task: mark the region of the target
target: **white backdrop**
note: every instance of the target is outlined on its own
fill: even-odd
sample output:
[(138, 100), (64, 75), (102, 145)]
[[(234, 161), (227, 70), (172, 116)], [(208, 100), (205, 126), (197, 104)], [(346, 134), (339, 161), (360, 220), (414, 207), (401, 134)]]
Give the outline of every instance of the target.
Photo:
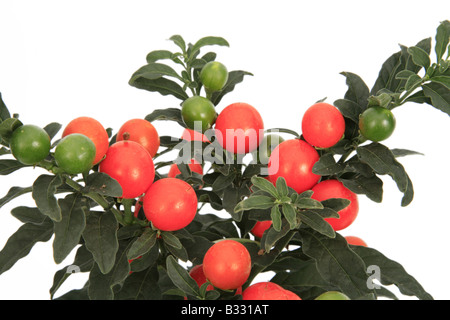
[[(145, 63), (146, 53), (158, 49), (178, 50), (167, 38), (180, 33), (189, 43), (205, 36), (222, 36), (230, 42), (230, 48), (214, 47), (219, 59), (231, 70), (242, 69), (253, 73), (254, 77), (248, 77), (223, 99), (217, 110), (232, 102), (241, 101), (254, 105), (263, 116), (266, 128), (285, 127), (299, 132), (302, 113), (315, 101), (327, 97), (327, 103), (342, 98), (347, 88), (341, 71), (356, 72), (371, 87), (384, 60), (399, 49), (399, 43), (410, 47), (426, 37), (434, 37), (439, 22), (449, 18), (450, 5), (448, 1), (279, 1), (111, 1), (49, 1), (18, 0), (0, 2), (0, 91), (11, 112), (19, 114), (22, 121), (43, 126), (54, 121), (64, 125), (74, 117), (88, 115), (117, 130), (124, 121), (136, 117), (143, 117), (154, 109), (178, 106), (179, 100), (140, 90), (127, 85), (131, 74)], [(370, 245), (401, 264), (437, 299), (449, 299), (447, 269), (450, 262), (448, 230), (450, 223), (448, 204), (450, 173), (448, 169), (450, 126), (450, 117), (428, 105), (409, 104), (396, 109), (397, 127), (392, 137), (384, 143), (391, 148), (406, 148), (422, 152), (425, 156), (411, 156), (400, 159), (415, 185), (415, 200), (406, 208), (400, 206), (401, 195), (391, 178), (384, 179), (384, 201), (379, 205), (360, 196), (360, 212), (356, 222), (340, 234), (360, 236)], [(29, 255), (0, 277), (0, 299), (48, 299), (54, 272), (73, 262), (73, 254), (59, 266), (53, 263), (51, 241), (37, 244)], [(0, 249), (21, 224), (8, 213), (13, 207), (32, 201), (26, 197), (14, 200), (0, 209)], [(41, 171), (31, 169), (0, 177), (0, 198), (13, 186), (29, 186)], [(79, 274), (71, 277), (59, 293), (82, 286), (87, 278)], [(160, 133), (176, 136), (179, 129), (158, 121), (157, 128)]]

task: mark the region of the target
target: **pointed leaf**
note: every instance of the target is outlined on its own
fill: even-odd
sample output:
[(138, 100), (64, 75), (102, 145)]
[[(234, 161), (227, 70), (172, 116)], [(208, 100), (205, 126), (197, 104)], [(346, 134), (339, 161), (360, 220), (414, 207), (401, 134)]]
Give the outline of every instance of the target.
[(449, 43), (450, 35), (450, 21), (446, 20), (442, 22), (441, 22), (437, 29), (435, 40), (436, 40), (435, 49), (437, 60), (438, 61), (442, 58), (445, 53), (446, 50)]
[(412, 46), (408, 48), (408, 52), (412, 57), (413, 62), (417, 65), (420, 66), (424, 67), (426, 71), (428, 69), (431, 63), (430, 58), (426, 51), (420, 48), (421, 47)]
[(344, 237), (337, 233), (335, 238), (330, 238), (317, 232), (310, 230), (305, 229), (301, 230), (302, 246), (303, 253), (312, 258), (315, 262), (317, 269), (324, 280), (330, 283), (330, 285), (340, 288), (340, 291), (347, 295), (352, 299), (363, 297), (374, 293), (367, 287), (367, 281), (366, 266), (361, 258), (353, 251), (349, 247)]
[[(2, 98), (2, 95), (0, 91), (0, 122), (1, 122), (6, 119), (11, 118), (10, 112), (9, 111)], [(0, 135), (1, 137), (1, 133)]]
[(179, 84), (171, 80), (167, 79), (163, 77), (155, 79), (148, 79), (140, 76), (136, 77), (130, 79), (129, 84), (130, 85), (137, 88), (153, 92), (157, 92), (164, 96), (171, 95), (178, 99), (182, 100), (182, 101), (186, 100), (189, 96), (187, 94)]
[(169, 40), (173, 41), (182, 51), (184, 54), (186, 51), (186, 45), (185, 40), (181, 37), (183, 36), (178, 35), (174, 35), (170, 37)]
[(430, 83), (422, 85), (424, 94), (431, 99), (431, 104), (436, 108), (450, 115), (450, 90), (445, 86), (439, 83)]
[(429, 300), (433, 299), (429, 293), (425, 291), (421, 284), (416, 279), (406, 272), (402, 265), (388, 258), (373, 248), (358, 246), (352, 246), (352, 250), (361, 257), (367, 266), (377, 266), (380, 271), (380, 279), (377, 279), (384, 285), (396, 285), (402, 294), (410, 296), (415, 296), (423, 300)]
[(232, 92), (237, 84), (242, 82), (244, 78), (244, 76), (248, 75), (252, 76), (253, 74), (249, 72), (240, 70), (235, 70), (237, 71), (230, 71), (228, 77), (228, 79), (222, 90), (213, 93), (211, 99), (210, 99), (213, 104), (217, 106), (225, 95), (228, 93)]
[(151, 230), (151, 228), (146, 228), (140, 237), (134, 242), (130, 248), (130, 249), (127, 254), (128, 255), (128, 259), (132, 260), (138, 258), (138, 257), (143, 255), (149, 251), (150, 251), (152, 247), (156, 244), (157, 234), (156, 230)]
[(45, 215), (49, 216), (52, 220), (56, 222), (61, 221), (62, 217), (61, 213), (61, 209), (55, 196), (58, 187), (64, 184), (61, 176), (47, 175), (43, 174), (38, 177), (33, 184), (32, 191), (32, 196), (35, 201), (37, 206), (41, 212)]
[(28, 193), (32, 191), (32, 188), (30, 187), (22, 188), (24, 187), (11, 187), (8, 192), (4, 197), (0, 199), (0, 208), (7, 203), (16, 198), (24, 194)]
[(344, 97), (346, 99), (352, 101), (356, 103), (360, 106), (362, 110), (366, 109), (368, 102), (369, 94), (369, 90), (367, 86), (361, 78), (357, 75), (353, 73), (349, 72), (342, 72), (340, 73), (346, 77), (346, 82), (348, 89)]
[(24, 223), (30, 223), (34, 224), (39, 225), (45, 222), (47, 218), (47, 216), (43, 215), (38, 208), (34, 207), (19, 206), (11, 210), (11, 214), (20, 221)]
[(195, 296), (199, 296), (200, 294), (198, 285), (194, 279), (190, 276), (186, 269), (185, 269), (177, 262), (173, 256), (168, 256), (166, 260), (166, 266), (168, 275), (172, 281), (174, 285), (180, 289), (188, 295)]
[(86, 226), (82, 236), (88, 249), (92, 254), (102, 273), (107, 274), (114, 266), (116, 254), (118, 250), (118, 245), (117, 232), (118, 224), (113, 213), (110, 211), (103, 212), (91, 211), (88, 215), (86, 221)]
[(267, 196), (259, 195), (255, 195), (243, 200), (237, 204), (234, 210), (236, 212), (244, 211), (252, 209), (265, 209), (270, 208), (274, 205), (274, 201), (273, 198)]
[(341, 163), (336, 163), (335, 158), (334, 160), (333, 154), (329, 153), (325, 153), (327, 154), (322, 155), (319, 159), (314, 165), (312, 169), (312, 172), (318, 175), (324, 176), (333, 175), (340, 173), (345, 168), (345, 164)]
[(147, 121), (152, 122), (157, 120), (170, 121), (175, 121), (183, 127), (187, 126), (185, 125), (181, 115), (181, 109), (179, 108), (167, 108), (165, 109), (155, 109), (152, 113), (148, 114), (145, 118)]
[(251, 177), (251, 181), (257, 188), (266, 192), (275, 198), (279, 197), (278, 196), (278, 192), (277, 189), (271, 182), (264, 178), (256, 176)]
[(37, 242), (46, 242), (50, 240), (53, 234), (53, 224), (50, 219), (46, 219), (46, 221), (40, 224), (27, 223), (21, 226), (14, 234), (10, 236), (2, 250), (0, 252), (0, 274), (1, 274), (8, 270), (19, 260), (28, 255), (30, 251)]
[(53, 253), (54, 259), (57, 264), (61, 263), (71, 252), (79, 242), (86, 224), (86, 215), (89, 211), (89, 207), (87, 199), (74, 194), (68, 194), (65, 198), (58, 201), (62, 214), (62, 220), (54, 223), (54, 231), (55, 235), (53, 243)]
[(117, 197), (122, 197), (122, 189), (119, 183), (108, 175), (104, 173), (100, 172), (93, 172), (86, 177), (86, 181), (85, 186), (81, 192), (86, 193), (92, 192), (100, 194), (104, 196)]
[(192, 46), (191, 51), (191, 57), (195, 56), (200, 49), (205, 46), (216, 45), (229, 47), (229, 43), (223, 38), (221, 37), (207, 36), (209, 37), (204, 37), (200, 39)]
[(1, 159), (0, 162), (0, 175), (7, 175), (18, 170), (27, 166), (23, 164), (16, 160), (10, 159)]
[(335, 232), (329, 223), (325, 221), (323, 217), (317, 213), (311, 210), (307, 210), (305, 211), (301, 211), (299, 212), (299, 216), (302, 222), (303, 223), (307, 225), (314, 230), (330, 238), (334, 238), (336, 234), (335, 233)]
[(159, 276), (158, 271), (156, 267), (152, 267), (148, 268), (141, 272), (134, 272), (129, 276), (126, 279), (122, 286), (120, 291), (115, 294), (115, 299), (120, 300), (162, 300), (162, 293), (160, 287), (158, 283)]

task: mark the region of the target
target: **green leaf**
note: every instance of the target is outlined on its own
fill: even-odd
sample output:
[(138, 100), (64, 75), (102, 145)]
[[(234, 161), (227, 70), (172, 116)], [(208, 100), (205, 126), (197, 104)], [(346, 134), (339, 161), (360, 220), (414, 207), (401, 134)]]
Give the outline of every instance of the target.
[(450, 90), (450, 76), (440, 75), (442, 76), (435, 76), (430, 78), (429, 80), (433, 82), (439, 83), (443, 85), (449, 90)]
[(62, 220), (61, 209), (55, 196), (56, 191), (57, 193), (57, 188), (63, 185), (63, 181), (61, 176), (47, 175), (43, 174), (38, 177), (33, 184), (32, 191), (32, 196), (35, 201), (37, 206), (41, 212), (45, 215), (49, 216), (53, 221), (58, 222)]
[[(1, 92), (0, 93), (0, 123), (6, 119), (11, 118), (10, 112), (9, 111), (3, 100)], [(0, 135), (1, 137), (1, 133)]]
[(416, 279), (406, 272), (402, 265), (388, 258), (373, 248), (358, 246), (352, 246), (352, 250), (362, 258), (366, 266), (377, 266), (380, 271), (380, 279), (377, 279), (384, 285), (393, 285), (397, 286), (402, 294), (410, 296), (415, 296), (422, 300), (430, 300), (434, 298), (427, 292), (424, 289)]
[(129, 276), (125, 280), (121, 287), (120, 291), (115, 294), (115, 299), (120, 300), (162, 300), (162, 293), (158, 283), (159, 275), (156, 267), (150, 267), (141, 272), (134, 272)]
[(75, 273), (82, 272), (86, 272), (90, 271), (93, 265), (94, 261), (92, 257), (92, 254), (88, 251), (84, 245), (83, 245), (78, 248), (76, 253), (75, 258), (72, 264), (64, 267), (63, 269), (57, 271), (54, 276), (53, 280), (53, 284), (49, 291), (50, 291), (51, 299), (53, 299), (57, 291), (70, 276)]
[(288, 203), (284, 203), (281, 205), (283, 214), (286, 219), (289, 223), (290, 224), (290, 228), (293, 229), (297, 227), (299, 223), (299, 221), (297, 221), (297, 214), (294, 206)]
[(134, 87), (152, 92), (157, 92), (164, 96), (171, 95), (178, 99), (182, 100), (182, 101), (186, 100), (189, 96), (187, 94), (179, 84), (171, 80), (167, 79), (163, 77), (155, 79), (148, 79), (140, 76), (138, 77), (134, 77), (129, 80), (129, 85)]
[(181, 81), (184, 81), (182, 77), (171, 67), (165, 64), (153, 62), (139, 68), (131, 77), (130, 82), (134, 82), (134, 80), (138, 78), (142, 78), (150, 80), (154, 80), (164, 77), (162, 76), (167, 76), (175, 78)]
[(299, 213), (299, 217), (302, 222), (303, 223), (307, 225), (312, 229), (330, 238), (334, 238), (336, 236), (335, 232), (329, 223), (325, 221), (323, 217), (319, 214), (311, 210), (307, 210), (305, 211), (300, 211)]
[(20, 206), (11, 210), (11, 214), (16, 218), (23, 223), (30, 223), (34, 224), (39, 225), (45, 222), (47, 218), (47, 216), (43, 215), (37, 207), (32, 207)]
[(351, 179), (338, 178), (344, 185), (348, 189), (357, 194), (362, 194), (367, 196), (371, 200), (378, 203), (382, 203), (383, 189), (383, 182), (380, 178), (375, 175), (370, 177), (366, 177), (361, 175), (359, 175)]
[(272, 222), (273, 229), (278, 232), (281, 231), (282, 225), (282, 217), (281, 212), (278, 205), (273, 205), (271, 209), (271, 213), (270, 215)]
[(152, 248), (156, 243), (157, 236), (157, 232), (156, 231), (151, 229), (152, 228), (146, 228), (143, 232), (141, 236), (134, 242), (130, 248), (130, 249), (127, 254), (128, 255), (128, 259), (132, 260), (138, 258), (138, 257), (143, 255), (151, 250)]
[(280, 217), (279, 220), (279, 224), (278, 228), (275, 228), (275, 221), (273, 222), (272, 227), (265, 231), (261, 240), (261, 246), (265, 251), (266, 252), (270, 252), (271, 248), (281, 239), (288, 234), (291, 229), (290, 230), (290, 225), (287, 221), (286, 219), (281, 219), (281, 214), (278, 208), (278, 206), (274, 206), (277, 208), (277, 215), (278, 213)]
[(436, 108), (450, 115), (450, 90), (445, 86), (439, 83), (430, 83), (422, 85), (424, 94), (431, 99), (431, 104)]
[(250, 198), (245, 199), (238, 203), (234, 209), (235, 212), (246, 211), (246, 210), (257, 209), (264, 209), (271, 208), (274, 204), (274, 199), (271, 197), (260, 195), (256, 195), (252, 196), (248, 197)]
[(314, 260), (318, 271), (324, 280), (336, 287), (340, 288), (340, 291), (347, 295), (352, 299), (363, 297), (374, 293), (367, 287), (367, 281), (366, 266), (361, 258), (353, 251), (349, 247), (344, 237), (337, 233), (335, 238), (330, 238), (325, 235), (312, 231), (303, 228), (301, 232), (302, 246), (302, 252)]
[(257, 188), (266, 192), (275, 198), (277, 198), (279, 194), (279, 191), (271, 182), (264, 178), (256, 176), (253, 176), (251, 179), (252, 184), (257, 187)]
[(412, 46), (408, 48), (408, 52), (412, 57), (413, 62), (417, 65), (420, 66), (424, 67), (426, 71), (430, 67), (431, 61), (429, 56), (427, 52), (421, 48), (416, 46)]
[(445, 53), (446, 50), (449, 43), (450, 35), (450, 20), (446, 20), (441, 22), (437, 29), (435, 40), (436, 40), (435, 49), (437, 60), (438, 61), (442, 58)]
[(10, 236), (2, 250), (0, 252), (0, 275), (8, 270), (19, 260), (28, 255), (30, 251), (37, 242), (46, 242), (50, 240), (53, 234), (53, 224), (50, 219), (46, 219), (43, 223), (39, 224), (29, 223), (23, 224), (14, 234)]
[(249, 76), (247, 75), (253, 76), (253, 74), (249, 72), (240, 70), (236, 70), (234, 71), (230, 71), (228, 77), (228, 79), (222, 90), (213, 93), (210, 100), (216, 106), (217, 106), (225, 95), (233, 91), (236, 85), (242, 82), (244, 78), (244, 76)]
[(183, 36), (178, 35), (174, 35), (170, 37), (169, 40), (173, 41), (182, 51), (184, 53), (186, 53), (186, 45), (185, 40), (181, 37)]
[(216, 179), (212, 185), (212, 189), (215, 191), (218, 191), (222, 190), (226, 188), (232, 184), (236, 176), (236, 172), (231, 172), (230, 174), (226, 175), (219, 175)]
[(27, 166), (23, 164), (16, 160), (10, 159), (1, 159), (0, 162), (0, 175), (7, 175), (18, 170)]
[(107, 274), (114, 266), (116, 254), (118, 250), (118, 245), (117, 232), (118, 224), (113, 213), (110, 211), (103, 212), (91, 211), (87, 216), (85, 229), (82, 235), (88, 250), (92, 253), (95, 260), (103, 274)]
[(149, 114), (145, 117), (145, 120), (152, 122), (157, 120), (170, 121), (174, 121), (181, 125), (181, 126), (185, 127), (187, 125), (185, 125), (181, 115), (181, 109), (179, 108), (168, 108), (166, 109), (156, 109)]
[(396, 157), (396, 158), (411, 155), (423, 155), (425, 154), (416, 151), (405, 149), (393, 148), (395, 149), (391, 149), (392, 154)]
[(175, 55), (170, 51), (166, 50), (156, 50), (147, 54), (146, 59), (147, 63), (155, 63), (156, 61), (168, 59), (173, 59), (171, 58)]
[(177, 236), (175, 236), (172, 232), (162, 231), (161, 234), (162, 239), (166, 245), (170, 246), (177, 249), (182, 249), (183, 247), (183, 246)]
[(53, 139), (62, 127), (63, 126), (59, 123), (53, 122), (47, 125), (43, 128), (47, 133), (49, 135), (50, 139)]
[(113, 266), (108, 273), (103, 273), (98, 264), (94, 264), (89, 275), (89, 287), (88, 291), (90, 300), (110, 300), (114, 299), (114, 286), (122, 283), (129, 274), (130, 270), (130, 264), (129, 264), (126, 252), (127, 252), (131, 243), (130, 241), (122, 241), (118, 247)]
[(343, 116), (351, 120), (355, 123), (359, 123), (359, 116), (362, 112), (363, 110), (360, 105), (356, 102), (348, 99), (339, 99), (335, 101), (334, 100), (334, 105), (339, 109)]
[(185, 269), (178, 263), (174, 257), (169, 255), (166, 260), (167, 273), (174, 285), (180, 289), (188, 295), (193, 296), (200, 296), (199, 287), (195, 280), (190, 276), (186, 269)]
[(341, 72), (340, 74), (346, 76), (346, 82), (348, 89), (344, 97), (346, 99), (352, 101), (356, 103), (360, 106), (362, 110), (365, 110), (367, 107), (369, 95), (369, 90), (367, 86), (361, 78), (357, 75), (353, 73), (349, 72)]
[(27, 187), (23, 188), (24, 187), (20, 187), (14, 186), (16, 187), (11, 187), (8, 192), (4, 197), (0, 199), (0, 208), (7, 203), (16, 198), (24, 194), (28, 193), (32, 191), (32, 189), (31, 187)]
[(344, 170), (345, 166), (345, 164), (341, 163), (337, 163), (335, 159), (334, 158), (333, 154), (329, 153), (325, 153), (327, 154), (322, 155), (319, 159), (314, 165), (312, 169), (312, 172), (318, 175), (325, 176), (335, 175), (339, 173)]
[(200, 39), (192, 46), (190, 54), (190, 59), (195, 56), (200, 49), (205, 46), (216, 45), (229, 47), (229, 43), (223, 38), (221, 37), (207, 36), (209, 37), (204, 37)]
[(81, 197), (75, 194), (69, 194), (64, 199), (60, 199), (58, 203), (62, 213), (62, 220), (54, 223), (54, 231), (55, 235), (53, 243), (53, 253), (54, 259), (57, 264), (61, 263), (71, 252), (79, 242), (86, 224), (86, 216), (89, 210), (88, 200), (84, 197)]
[[(286, 182), (284, 178), (280, 176), (280, 177), (277, 178), (276, 183), (276, 189), (279, 196), (280, 197), (284, 197), (288, 196), (289, 192), (289, 189)], [(268, 182), (271, 184), (273, 183)], [(264, 180), (266, 180), (265, 178)]]
[(98, 172), (94, 172), (89, 174), (86, 178), (85, 186), (82, 191), (84, 193), (88, 193), (92, 192), (100, 194), (104, 196), (117, 197), (122, 197), (122, 189), (119, 183), (108, 175), (104, 173)]
[(405, 194), (408, 198), (412, 198), (411, 194), (413, 191), (411, 182), (404, 168), (395, 158), (391, 151), (385, 146), (379, 143), (372, 143), (368, 145), (359, 147), (356, 150), (360, 160), (370, 166), (378, 174), (391, 176), (396, 183), (399, 190)]

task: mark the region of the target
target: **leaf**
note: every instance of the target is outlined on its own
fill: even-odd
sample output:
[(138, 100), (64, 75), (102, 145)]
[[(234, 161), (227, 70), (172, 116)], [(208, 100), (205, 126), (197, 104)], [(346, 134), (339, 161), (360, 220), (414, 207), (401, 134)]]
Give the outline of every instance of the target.
[(146, 59), (147, 63), (153, 63), (160, 60), (171, 59), (172, 59), (173, 55), (174, 55), (171, 51), (165, 50), (156, 50), (147, 54)]
[(120, 300), (162, 300), (162, 293), (158, 283), (159, 277), (158, 272), (156, 267), (150, 267), (141, 272), (134, 272), (129, 276), (125, 280), (121, 287), (120, 291), (115, 294), (115, 299)]
[(8, 192), (4, 197), (0, 199), (0, 208), (7, 203), (16, 198), (24, 194), (28, 193), (32, 191), (32, 188), (30, 187), (22, 188), (24, 187), (20, 187), (14, 186), (16, 187), (11, 187)]
[[(287, 185), (286, 180), (282, 177), (281, 176), (277, 178), (276, 183), (276, 187), (277, 193), (280, 198), (288, 196), (289, 193), (289, 189)], [(266, 180), (265, 178), (264, 180)]]
[(170, 121), (174, 121), (181, 125), (181, 126), (185, 127), (187, 125), (185, 125), (181, 115), (181, 109), (177, 108), (168, 108), (166, 109), (157, 109), (152, 112), (145, 117), (145, 120), (152, 122), (157, 120)]
[(300, 211), (299, 213), (299, 217), (302, 222), (303, 223), (307, 225), (314, 230), (330, 238), (334, 238), (336, 234), (335, 233), (335, 232), (329, 223), (325, 221), (323, 217), (319, 214), (311, 210), (308, 210), (304, 211)]
[(75, 258), (72, 264), (64, 267), (63, 269), (57, 271), (54, 276), (53, 280), (53, 284), (49, 291), (50, 291), (51, 299), (53, 299), (56, 292), (62, 285), (72, 274), (80, 272), (86, 272), (90, 271), (93, 265), (94, 261), (92, 257), (92, 254), (88, 251), (84, 245), (83, 245), (78, 248), (76, 253)]
[(318, 175), (324, 176), (335, 175), (339, 173), (344, 170), (345, 166), (345, 164), (341, 163), (336, 163), (335, 159), (331, 153), (327, 153), (323, 155), (319, 158), (319, 159), (314, 165), (312, 169), (312, 172)]
[[(271, 248), (282, 238), (288, 234), (291, 229), (290, 228), (290, 224), (288, 223), (286, 219), (281, 219), (281, 217), (280, 218), (280, 225), (278, 231), (275, 227), (275, 224), (271, 225), (274, 226), (270, 228), (266, 231), (265, 231), (261, 240), (261, 246), (265, 251), (266, 252), (270, 252)], [(279, 209), (278, 212), (279, 214)], [(281, 212), (280, 215), (281, 216)]]
[(122, 283), (129, 274), (130, 270), (130, 265), (126, 253), (131, 245), (131, 241), (122, 241), (118, 247), (113, 266), (108, 273), (103, 273), (100, 269), (98, 263), (93, 265), (89, 275), (89, 287), (88, 291), (90, 300), (110, 300), (114, 299), (114, 291), (113, 289), (115, 285)]
[(51, 220), (47, 218), (43, 223), (39, 224), (27, 223), (22, 225), (14, 234), (10, 236), (2, 250), (0, 252), (0, 274), (1, 274), (8, 270), (19, 260), (26, 256), (37, 242), (45, 242), (49, 241), (53, 234), (53, 224)]
[(230, 174), (226, 175), (219, 175), (216, 179), (212, 185), (212, 189), (215, 191), (219, 191), (224, 189), (233, 183), (234, 180), (236, 176), (236, 172), (231, 172)]
[(401, 157), (411, 155), (423, 155), (425, 154), (416, 151), (405, 149), (393, 148), (395, 149), (391, 149), (392, 154), (397, 158), (397, 157)]
[(128, 259), (133, 260), (143, 255), (152, 249), (152, 248), (156, 243), (157, 236), (157, 232), (153, 230), (150, 229), (152, 228), (146, 228), (139, 238), (135, 241), (134, 242), (127, 253)]
[(363, 260), (353, 251), (349, 247), (344, 237), (337, 233), (335, 238), (330, 238), (324, 235), (311, 230), (301, 229), (302, 248), (302, 252), (314, 260), (318, 271), (324, 280), (333, 285), (341, 289), (339, 290), (353, 299), (364, 297), (373, 293), (367, 286), (367, 280), (366, 267)]
[(373, 248), (358, 246), (352, 246), (352, 250), (361, 257), (367, 266), (377, 266), (380, 271), (380, 279), (377, 279), (384, 285), (396, 285), (402, 294), (410, 296), (415, 296), (422, 300), (430, 300), (434, 298), (427, 292), (424, 289), (416, 279), (406, 272), (406, 270), (398, 263), (388, 258)]
[(39, 225), (45, 222), (47, 218), (47, 216), (43, 215), (38, 208), (34, 207), (19, 206), (11, 210), (11, 214), (16, 218), (23, 223), (30, 223), (34, 224)]
[(230, 71), (228, 77), (228, 79), (222, 90), (213, 93), (210, 100), (216, 106), (218, 105), (224, 96), (228, 93), (232, 92), (237, 84), (241, 83), (246, 75), (254, 76), (253, 75), (253, 74), (249, 72), (240, 70), (236, 70), (234, 71)]
[(94, 172), (89, 174), (86, 178), (85, 186), (82, 191), (84, 193), (88, 193), (92, 192), (100, 194), (104, 196), (117, 197), (122, 197), (122, 189), (119, 183), (108, 175), (104, 173), (100, 172)]
[(424, 67), (426, 71), (429, 68), (431, 63), (430, 58), (426, 51), (419, 47), (413, 46), (412, 46), (408, 48), (408, 52), (412, 57), (413, 62), (417, 65), (420, 66)]
[(47, 125), (43, 128), (47, 133), (49, 135), (50, 139), (53, 139), (59, 131), (60, 130), (62, 126), (60, 123), (53, 122)]
[[(0, 123), (6, 119), (11, 118), (10, 112), (9, 111), (3, 100), (1, 92), (0, 93)], [(1, 137), (1, 133), (0, 135)]]
[(348, 89), (344, 97), (346, 99), (352, 101), (356, 103), (360, 106), (362, 110), (365, 110), (367, 107), (369, 95), (369, 90), (367, 86), (361, 78), (357, 75), (353, 73), (349, 72), (341, 72), (340, 74), (346, 76), (346, 82)]
[(372, 143), (368, 145), (359, 147), (356, 150), (360, 160), (370, 166), (378, 174), (391, 176), (396, 183), (399, 190), (405, 194), (412, 192), (412, 185), (404, 168), (395, 158), (395, 157), (389, 149), (383, 145), (378, 143)]
[(252, 196), (248, 197), (250, 198), (245, 199), (238, 203), (234, 209), (235, 212), (246, 211), (246, 210), (255, 209), (264, 209), (271, 208), (274, 204), (274, 199), (270, 197), (261, 195), (256, 195)]
[(165, 64), (153, 62), (143, 66), (136, 71), (131, 77), (130, 82), (134, 82), (138, 78), (142, 78), (150, 80), (154, 80), (164, 77), (162, 76), (167, 76), (175, 78), (183, 82), (183, 78), (171, 67)]
[(278, 232), (281, 231), (282, 225), (282, 217), (281, 212), (278, 205), (273, 205), (271, 209), (271, 213), (270, 215), (272, 222), (273, 229)]
[(277, 198), (279, 194), (279, 191), (271, 182), (264, 178), (256, 176), (251, 177), (251, 181), (255, 187), (256, 186), (259, 189), (264, 191), (271, 195), (272, 197)]
[(162, 231), (161, 234), (162, 239), (166, 245), (167, 245), (176, 249), (182, 249), (183, 247), (183, 246), (177, 236), (175, 236), (172, 232)]
[(207, 46), (214, 45), (225, 46), (229, 47), (229, 43), (223, 38), (222, 37), (208, 36), (209, 37), (204, 37), (200, 39), (192, 46), (190, 54), (190, 59), (196, 55), (196, 54), (202, 47)]
[(58, 201), (62, 214), (62, 220), (54, 223), (54, 231), (55, 235), (53, 243), (53, 253), (54, 259), (57, 264), (61, 263), (71, 252), (79, 242), (86, 224), (86, 216), (89, 210), (89, 206), (86, 198), (73, 194), (69, 194), (65, 198)]
[(450, 90), (442, 84), (438, 83), (430, 83), (422, 85), (422, 87), (425, 95), (431, 99), (431, 104), (436, 108), (450, 115)]
[(178, 99), (182, 100), (182, 101), (186, 100), (189, 96), (187, 94), (179, 84), (171, 80), (167, 79), (163, 77), (155, 79), (148, 79), (140, 76), (138, 77), (134, 77), (129, 80), (129, 85), (141, 89), (153, 92), (157, 92), (164, 96), (171, 95)]
[(382, 203), (383, 189), (383, 182), (380, 178), (375, 175), (370, 177), (366, 177), (361, 175), (359, 175), (351, 179), (347, 179), (339, 178), (339, 179), (344, 185), (348, 189), (357, 194), (363, 194), (367, 196), (371, 200), (378, 203)]
[(18, 170), (27, 166), (23, 164), (16, 160), (10, 159), (1, 159), (0, 162), (0, 175), (7, 175)]
[(283, 214), (286, 219), (289, 223), (290, 224), (290, 228), (293, 229), (297, 227), (299, 223), (299, 221), (297, 221), (297, 214), (294, 206), (288, 203), (284, 203), (281, 205)]
[(436, 35), (435, 38), (436, 42), (435, 45), (435, 49), (437, 60), (438, 61), (442, 58), (445, 53), (446, 50), (449, 43), (450, 33), (450, 21), (446, 20), (441, 22), (437, 29)]
[(182, 51), (184, 54), (186, 51), (186, 45), (185, 40), (181, 37), (183, 36), (178, 35), (174, 35), (170, 37), (169, 40), (173, 41)]
[(447, 76), (444, 75), (440, 76), (434, 76), (430, 78), (430, 81), (442, 84), (443, 85), (449, 90), (450, 90), (450, 76)]
[(38, 177), (33, 184), (32, 189), (32, 196), (35, 201), (37, 206), (41, 212), (45, 215), (49, 216), (52, 220), (56, 222), (61, 221), (62, 217), (61, 213), (61, 209), (55, 196), (58, 187), (64, 184), (61, 176), (47, 175), (43, 174)]
[(118, 224), (112, 212), (110, 211), (103, 212), (91, 211), (87, 216), (85, 229), (82, 235), (87, 248), (93, 255), (94, 259), (98, 265), (100, 270), (103, 274), (107, 274), (114, 266), (116, 254), (118, 250), (118, 245), (117, 232)]
[(167, 273), (174, 285), (180, 289), (188, 295), (193, 296), (200, 296), (199, 287), (195, 280), (190, 276), (186, 269), (185, 269), (176, 261), (174, 257), (169, 255), (166, 260)]
[(347, 99), (339, 99), (335, 101), (334, 100), (334, 104), (339, 110), (343, 116), (351, 120), (355, 123), (359, 123), (359, 116), (362, 112), (363, 110), (359, 104), (351, 100)]

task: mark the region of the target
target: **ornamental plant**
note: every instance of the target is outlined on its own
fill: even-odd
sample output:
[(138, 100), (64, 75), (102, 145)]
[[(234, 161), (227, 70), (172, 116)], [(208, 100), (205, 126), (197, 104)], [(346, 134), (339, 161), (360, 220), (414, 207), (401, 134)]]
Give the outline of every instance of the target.
[[(388, 147), (384, 141), (395, 132), (395, 108), (412, 103), (427, 104), (450, 116), (450, 21), (444, 21), (438, 26), (434, 40), (430, 37), (408, 47), (403, 45), (382, 64), (378, 77), (371, 89), (356, 73), (342, 72), (348, 88), (341, 99), (332, 102), (321, 100), (305, 108), (305, 114), (293, 115), (303, 120), (297, 128), (265, 128), (263, 115), (248, 97), (227, 106), (221, 100), (252, 73), (242, 70), (227, 70), (226, 61), (216, 61), (217, 55), (211, 47), (230, 45), (223, 37), (208, 36), (190, 44), (177, 34), (170, 38), (174, 50), (156, 50), (147, 54), (145, 64), (130, 76), (129, 86), (174, 98), (180, 102), (169, 108), (151, 110), (141, 119), (125, 119), (122, 128), (103, 127), (104, 120), (83, 115), (64, 127), (56, 121), (42, 127), (22, 122), (17, 114), (11, 114), (0, 95), (0, 175), (8, 175), (27, 167), (38, 167), (44, 170), (28, 187), (11, 186), (8, 192), (0, 198), (0, 207), (20, 197), (32, 197), (36, 206), (16, 206), (10, 213), (23, 224), (6, 242), (0, 252), (0, 276), (28, 254), (36, 243), (52, 241), (54, 263), (60, 264), (74, 251), (75, 257), (73, 263), (60, 267), (49, 287), (49, 298), (54, 299), (135, 299), (241, 300), (244, 294), (248, 299), (287, 299), (304, 300), (397, 298), (388, 288), (394, 284), (402, 294), (424, 299), (433, 298), (403, 266), (364, 243), (339, 234), (365, 212), (359, 212), (358, 197), (366, 197), (375, 202), (382, 202), (383, 190), (382, 176), (390, 176), (402, 195), (401, 206), (408, 206), (414, 198), (413, 180), (399, 161), (399, 157), (419, 154), (415, 151)], [(89, 273), (85, 287), (59, 294), (60, 285), (78, 272)], [(173, 121), (185, 129), (182, 136), (159, 136), (154, 124), (158, 121)], [(368, 270), (374, 266), (380, 269), (378, 282), (375, 286)], [(270, 271), (275, 275), (261, 284), (255, 279), (259, 274)]]

